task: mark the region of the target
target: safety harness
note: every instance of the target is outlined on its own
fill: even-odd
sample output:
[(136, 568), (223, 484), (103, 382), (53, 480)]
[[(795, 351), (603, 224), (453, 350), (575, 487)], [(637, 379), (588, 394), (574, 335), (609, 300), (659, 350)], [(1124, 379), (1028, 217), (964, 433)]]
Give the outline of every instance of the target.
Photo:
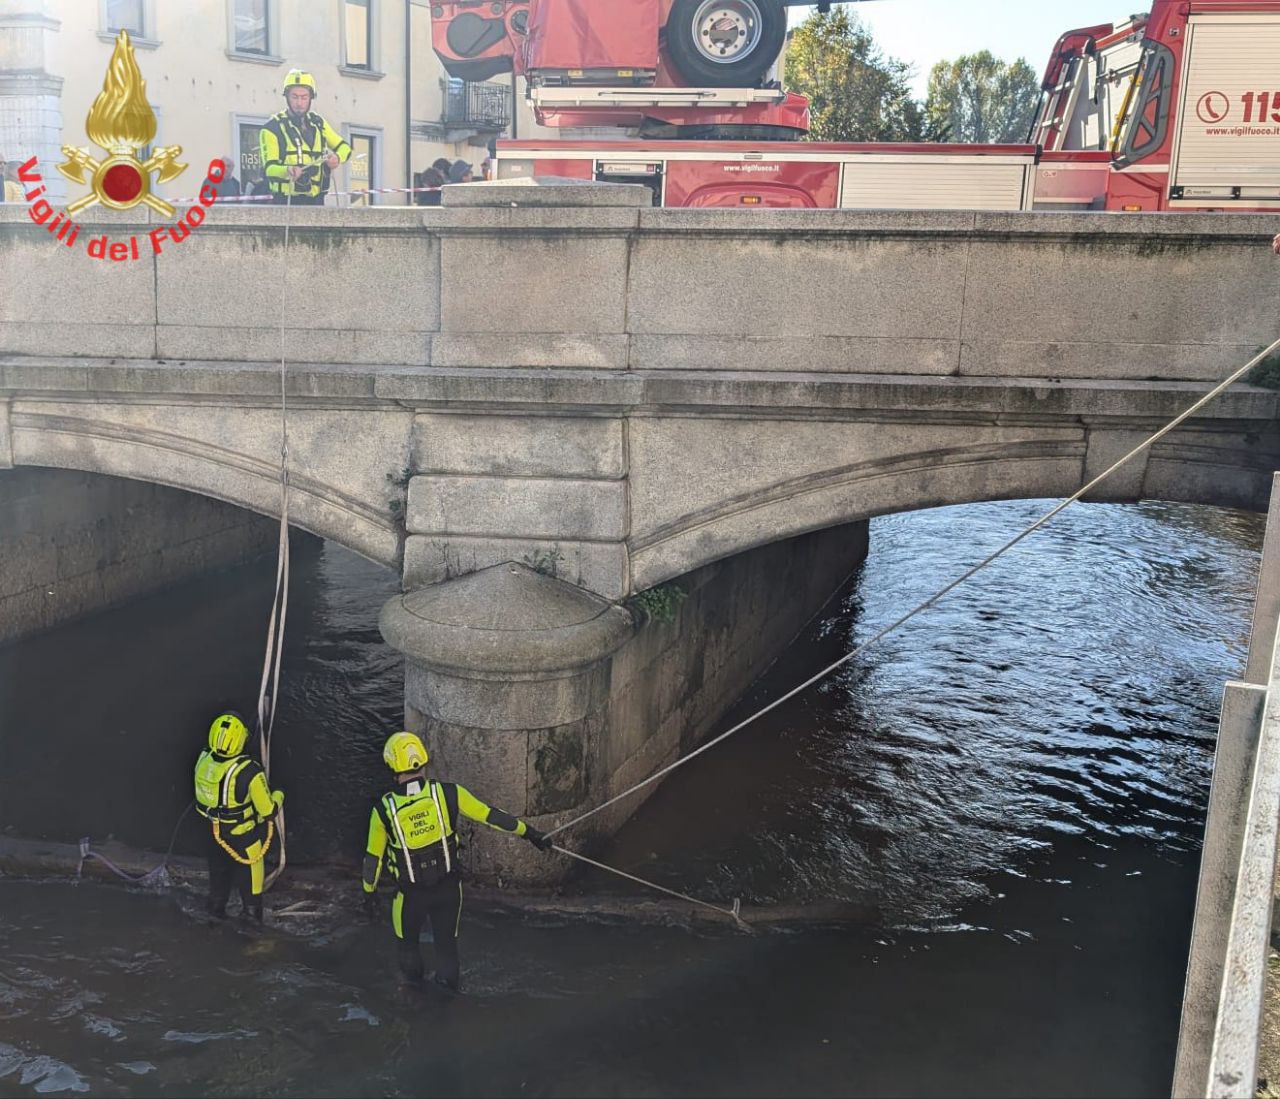
[[(241, 865), (251, 866), (264, 860), (274, 836), (274, 822), (270, 818), (266, 822), (266, 835), (257, 856), (242, 854), (223, 838), (221, 829), (224, 825), (233, 826), (255, 822), (256, 812), (250, 799), (239, 805), (235, 804), (235, 787), (238, 777), (254, 762), (247, 755), (227, 765), (218, 784), (217, 803), (213, 805), (206, 804), (197, 797), (197, 810), (210, 821), (214, 840), (231, 858)], [(197, 781), (198, 795), (201, 783)]]
[[(296, 197), (312, 197), (325, 194), (330, 186), (331, 171), (322, 159), (325, 148), (324, 127), (320, 118), (308, 111), (304, 119), (312, 128), (313, 142), (307, 142), (301, 127), (293, 121), (292, 115), (287, 111), (279, 114), (272, 120), (279, 123), (278, 133), (282, 141), (281, 162), (287, 165), (292, 164), (310, 170), (297, 180), (288, 179), (268, 181), (274, 192), (281, 195), (290, 194)], [(318, 183), (312, 182), (311, 169), (319, 169)]]

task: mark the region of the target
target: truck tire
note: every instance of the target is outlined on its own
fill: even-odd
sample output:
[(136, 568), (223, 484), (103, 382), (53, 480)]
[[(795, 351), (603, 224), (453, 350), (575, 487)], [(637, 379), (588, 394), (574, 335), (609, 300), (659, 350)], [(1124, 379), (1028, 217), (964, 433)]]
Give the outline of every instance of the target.
[(782, 0), (675, 0), (665, 28), (667, 51), (674, 67), (691, 87), (755, 87), (773, 64), (782, 49), (786, 31), (786, 15)]

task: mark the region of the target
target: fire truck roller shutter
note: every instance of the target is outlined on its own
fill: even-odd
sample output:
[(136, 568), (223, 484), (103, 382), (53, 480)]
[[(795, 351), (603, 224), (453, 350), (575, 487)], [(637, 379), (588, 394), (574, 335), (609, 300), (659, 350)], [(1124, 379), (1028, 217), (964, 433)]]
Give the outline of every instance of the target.
[(670, 60), (681, 76), (692, 86), (719, 87), (755, 87), (781, 53), (786, 33), (786, 15), (783, 0), (675, 0), (665, 28), (666, 47)]

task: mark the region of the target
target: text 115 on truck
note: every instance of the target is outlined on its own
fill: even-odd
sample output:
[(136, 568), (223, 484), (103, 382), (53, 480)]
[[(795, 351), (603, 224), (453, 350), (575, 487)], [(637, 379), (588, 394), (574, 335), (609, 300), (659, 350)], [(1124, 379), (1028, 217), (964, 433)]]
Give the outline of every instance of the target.
[(1150, 12), (1119, 22), (1066, 31), (1057, 41), (1046, 69), (1041, 103), (1025, 145), (839, 144), (802, 141), (808, 129), (808, 103), (777, 83), (787, 8), (800, 0), (450, 0), (432, 7), (436, 48), (451, 74), (479, 80), (505, 70), (524, 75), (539, 123), (559, 129), (561, 138), (498, 142), (498, 178), (550, 175), (648, 184), (657, 205), (739, 207), (1280, 211), (1280, 0), (1155, 0)]

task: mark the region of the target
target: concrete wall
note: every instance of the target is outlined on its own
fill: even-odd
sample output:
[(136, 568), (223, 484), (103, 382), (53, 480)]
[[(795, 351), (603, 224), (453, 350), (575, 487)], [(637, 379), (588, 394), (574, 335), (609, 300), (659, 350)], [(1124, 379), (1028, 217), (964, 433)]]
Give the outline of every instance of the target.
[[(649, 620), (613, 658), (607, 719), (610, 732), (603, 761), (607, 782), (601, 793), (613, 796), (702, 744), (724, 713), (782, 652), (867, 556), (869, 524), (864, 521), (776, 543), (700, 569), (674, 582), (687, 596), (670, 624)], [(612, 832), (657, 788), (655, 784), (583, 826), (603, 836)]]
[[(520, 565), (501, 565), (395, 598), (384, 608), (381, 624), (386, 639), (406, 653), (406, 720), (429, 744), (434, 772), (464, 784), (486, 799), (546, 829), (561, 824), (647, 777), (702, 741), (724, 711), (785, 648), (866, 555), (868, 524), (858, 523), (777, 543), (704, 568), (676, 582), (687, 595), (670, 623), (647, 619)], [(548, 881), (570, 869), (480, 828), (466, 857), (472, 872), (489, 879)], [(572, 835), (576, 846), (610, 834), (641, 805), (656, 785), (593, 817)]]
[(32, 468), (0, 471), (0, 643), (17, 640), (68, 621), (134, 599), (206, 572), (239, 564), (274, 549), (279, 525), (225, 503), (155, 485), (92, 474)]

